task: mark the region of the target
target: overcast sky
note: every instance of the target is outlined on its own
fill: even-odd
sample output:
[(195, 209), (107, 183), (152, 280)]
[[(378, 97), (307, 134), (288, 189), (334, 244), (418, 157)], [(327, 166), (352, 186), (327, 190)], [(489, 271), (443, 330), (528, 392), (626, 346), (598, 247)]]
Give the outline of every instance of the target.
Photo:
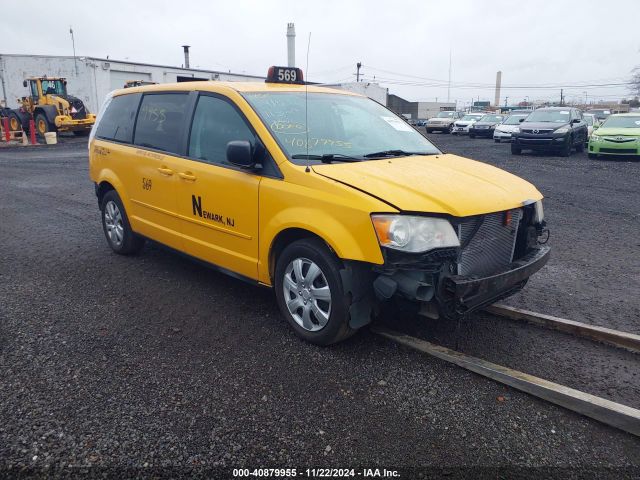
[[(296, 58), (308, 80), (322, 82), (354, 81), (357, 62), (361, 62), (364, 80), (375, 80), (391, 92), (412, 100), (446, 100), (450, 50), (452, 61), (450, 101), (468, 102), (472, 99), (493, 100), (496, 71), (502, 70), (503, 87), (530, 86), (536, 88), (502, 88), (501, 104), (509, 95), (509, 103), (526, 99), (559, 99), (561, 85), (568, 100), (585, 98), (611, 100), (630, 96), (626, 85), (610, 85), (628, 82), (632, 68), (640, 63), (640, 0), (570, 0), (418, 1), (282, 0), (254, 1), (154, 0), (93, 2), (84, 0), (49, 2), (25, 0), (2, 3), (0, 14), (0, 53), (72, 55), (69, 25), (73, 25), (77, 55), (103, 57), (177, 66), (183, 64), (182, 44), (191, 44), (191, 67), (264, 75), (269, 65), (286, 65), (286, 23), (294, 21), (297, 35)], [(306, 66), (307, 41), (312, 32), (308, 70)]]

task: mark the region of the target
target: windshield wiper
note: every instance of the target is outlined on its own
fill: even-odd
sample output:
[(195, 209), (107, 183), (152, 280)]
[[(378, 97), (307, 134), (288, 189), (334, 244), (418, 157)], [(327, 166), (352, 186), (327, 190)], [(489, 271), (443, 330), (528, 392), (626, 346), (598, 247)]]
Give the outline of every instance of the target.
[(319, 160), (323, 163), (331, 163), (332, 161), (351, 162), (358, 162), (362, 159), (338, 153), (331, 154), (324, 154), (320, 155), (314, 154), (296, 154), (292, 155), (292, 159), (298, 159)]
[(384, 150), (386, 151), (375, 152), (363, 155), (366, 158), (384, 157), (395, 156), (401, 156), (422, 155), (431, 155), (436, 153), (424, 152), (410, 152), (402, 150)]

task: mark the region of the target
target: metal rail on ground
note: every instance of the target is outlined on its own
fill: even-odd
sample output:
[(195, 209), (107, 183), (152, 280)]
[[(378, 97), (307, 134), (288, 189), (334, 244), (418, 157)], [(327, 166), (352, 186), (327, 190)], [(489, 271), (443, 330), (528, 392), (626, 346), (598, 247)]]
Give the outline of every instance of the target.
[(640, 437), (640, 410), (614, 402), (527, 374), (474, 357), (410, 336), (381, 327), (373, 327), (373, 332), (400, 344), (428, 354), (517, 389), (584, 415)]
[(501, 304), (495, 304), (485, 308), (486, 311), (492, 314), (514, 320), (522, 320), (535, 325), (568, 333), (625, 349), (636, 353), (640, 353), (640, 335), (633, 334), (565, 319), (549, 315), (537, 313)]

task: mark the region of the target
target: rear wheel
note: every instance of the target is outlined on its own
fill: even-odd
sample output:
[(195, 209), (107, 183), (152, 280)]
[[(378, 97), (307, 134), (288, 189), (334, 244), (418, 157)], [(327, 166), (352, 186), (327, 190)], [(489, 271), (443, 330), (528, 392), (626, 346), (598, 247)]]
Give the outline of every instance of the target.
[(521, 155), (522, 151), (522, 149), (521, 148), (516, 146), (513, 144), (511, 144), (511, 153), (517, 155)]
[(296, 241), (286, 247), (278, 257), (275, 272), (275, 284), (277, 301), (281, 311), (297, 335), (307, 341), (320, 345), (327, 345), (341, 341), (352, 335), (357, 331), (349, 327), (349, 310), (351, 303), (351, 295), (346, 294), (342, 282), (340, 272), (344, 267), (336, 256), (319, 239), (309, 238)]
[(35, 118), (35, 122), (36, 132), (42, 137), (44, 137), (44, 134), (48, 132), (55, 131), (55, 127), (51, 124), (49, 122), (46, 117), (45, 113), (38, 113)]
[(22, 127), (20, 119), (16, 113), (11, 111), (8, 115), (9, 123), (9, 127), (10, 131), (18, 131), (22, 129)]

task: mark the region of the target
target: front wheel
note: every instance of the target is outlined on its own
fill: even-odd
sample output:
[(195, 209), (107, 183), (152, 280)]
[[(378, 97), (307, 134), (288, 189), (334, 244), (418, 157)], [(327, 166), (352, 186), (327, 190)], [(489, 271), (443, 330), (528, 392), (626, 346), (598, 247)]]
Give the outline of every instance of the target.
[(356, 332), (349, 327), (349, 308), (351, 304), (351, 296), (346, 294), (341, 279), (340, 270), (344, 268), (338, 258), (319, 239), (309, 238), (299, 240), (287, 246), (278, 257), (275, 272), (275, 285), (277, 301), (281, 311), (297, 335), (305, 340), (318, 345), (328, 345), (344, 340)]
[(44, 113), (38, 113), (35, 118), (35, 122), (36, 130), (39, 135), (44, 138), (45, 133), (55, 131), (55, 126), (49, 123)]
[(469, 137), (473, 139), (477, 136), (475, 134), (471, 134), (470, 132)]
[(426, 128), (426, 133), (430, 134), (430, 132), (431, 134), (433, 130), (432, 129)]
[(589, 153), (588, 156), (589, 159), (597, 159), (598, 157), (598, 155), (593, 153)]
[(108, 244), (114, 252), (123, 255), (127, 255), (134, 254), (140, 251), (145, 242), (144, 238), (136, 234), (131, 228), (128, 218), (121, 200), (119, 196), (115, 190), (111, 190), (104, 195), (101, 206), (103, 230)]
[(452, 124), (450, 125), (449, 126), (449, 127), (446, 133), (452, 134), (450, 133), (452, 133), (454, 128), (453, 124)]
[(569, 137), (566, 142), (564, 146), (562, 148), (560, 152), (560, 156), (564, 157), (568, 157), (571, 155), (571, 151), (573, 147), (573, 137)]

